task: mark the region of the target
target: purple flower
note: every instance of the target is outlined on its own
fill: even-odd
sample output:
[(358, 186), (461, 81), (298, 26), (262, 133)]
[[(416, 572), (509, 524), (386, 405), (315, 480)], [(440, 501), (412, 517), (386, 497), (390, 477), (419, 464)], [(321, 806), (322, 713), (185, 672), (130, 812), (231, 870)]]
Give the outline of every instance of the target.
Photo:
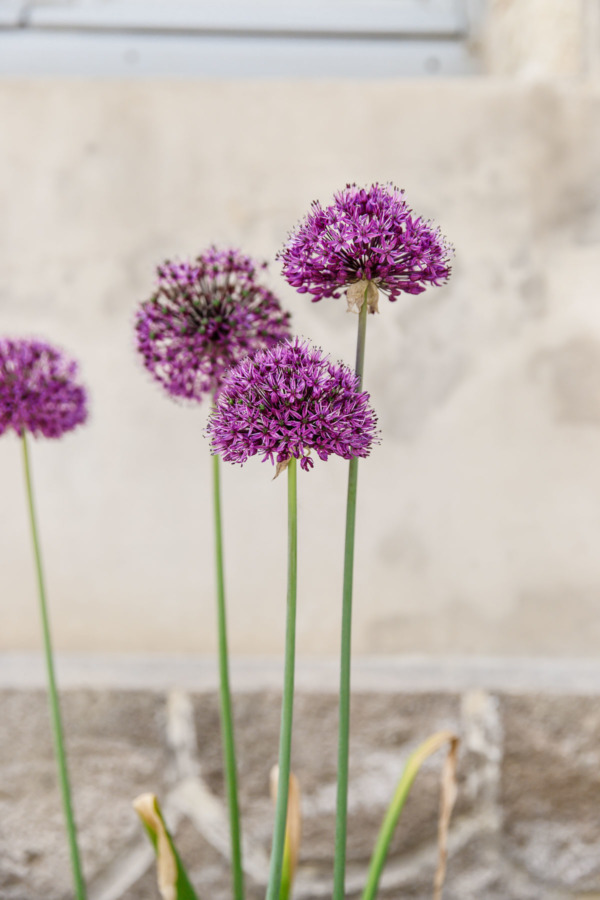
[(283, 312), (276, 297), (256, 280), (256, 263), (237, 250), (220, 251), (212, 247), (192, 262), (166, 262), (157, 269), (158, 283), (156, 292), (152, 298), (141, 304), (136, 320), (137, 344), (146, 367), (172, 396), (191, 399), (201, 402), (205, 394), (218, 394), (224, 372), (254, 350), (270, 347), (289, 336), (289, 313)]
[(86, 390), (76, 381), (78, 365), (58, 349), (44, 342), (31, 339), (0, 339), (0, 436), (11, 428), (21, 437), (27, 430), (36, 436), (42, 435), (49, 438), (57, 438), (87, 420)]
[(302, 468), (307, 470), (314, 465), (309, 454), (313, 449), (323, 461), (332, 453), (347, 459), (367, 456), (374, 441), (378, 439), (375, 415), (368, 402), (369, 395), (359, 390), (357, 377), (347, 366), (331, 363), (322, 351), (297, 338), (280, 344), (272, 349), (257, 352), (227, 373), (222, 390), (207, 426), (213, 452), (221, 454), (225, 461), (243, 464), (249, 457), (259, 454), (273, 463), (284, 464), (292, 457), (299, 459)]
[(314, 303), (325, 297), (340, 297), (342, 290), (350, 288), (348, 295), (349, 306), (361, 306), (367, 289), (370, 312), (377, 311), (378, 289), (388, 295), (391, 301), (397, 300), (400, 293), (419, 294), (429, 285), (439, 285), (447, 280), (451, 271), (449, 261), (452, 250), (439, 231), (428, 222), (414, 215), (404, 198), (404, 192), (390, 184), (383, 185), (375, 184), (365, 190), (353, 184), (334, 195), (334, 202), (324, 210), (316, 200), (305, 219), (290, 236), (278, 257), (283, 261), (283, 273), (289, 283), (301, 293), (312, 293)]

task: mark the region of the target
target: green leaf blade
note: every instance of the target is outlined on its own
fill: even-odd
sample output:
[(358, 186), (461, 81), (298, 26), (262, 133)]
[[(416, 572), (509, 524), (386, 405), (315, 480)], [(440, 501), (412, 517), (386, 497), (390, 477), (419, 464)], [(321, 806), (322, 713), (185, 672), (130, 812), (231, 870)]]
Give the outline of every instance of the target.
[(435, 877), (434, 900), (440, 900), (444, 880), (447, 850), (447, 836), (450, 818), (456, 795), (456, 762), (459, 740), (452, 732), (444, 731), (433, 734), (427, 739), (409, 756), (393, 797), (382, 824), (372, 856), (362, 900), (374, 900), (394, 832), (416, 776), (425, 760), (443, 746), (448, 743), (448, 752), (442, 776), (442, 786), (438, 834), (438, 849), (439, 859)]

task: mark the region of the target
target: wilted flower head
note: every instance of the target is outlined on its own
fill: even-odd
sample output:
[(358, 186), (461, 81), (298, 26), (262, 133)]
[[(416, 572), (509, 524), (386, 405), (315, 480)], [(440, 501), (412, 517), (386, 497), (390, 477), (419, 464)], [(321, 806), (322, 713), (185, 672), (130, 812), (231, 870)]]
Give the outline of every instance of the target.
[(293, 457), (299, 459), (302, 468), (307, 470), (314, 465), (309, 454), (313, 449), (323, 461), (332, 453), (348, 459), (367, 456), (373, 443), (377, 438), (376, 417), (368, 402), (369, 394), (360, 391), (357, 377), (346, 365), (332, 363), (320, 350), (297, 338), (278, 345), (270, 350), (258, 351), (227, 373), (220, 396), (210, 418), (207, 430), (211, 437), (211, 448), (228, 462), (243, 463), (250, 457), (258, 454), (274, 463), (283, 464)]
[(318, 201), (313, 202), (311, 211), (291, 235), (278, 256), (283, 262), (283, 273), (289, 283), (301, 293), (312, 293), (314, 303), (325, 297), (340, 297), (341, 291), (348, 288), (349, 306), (361, 306), (366, 290), (370, 312), (377, 311), (378, 289), (388, 295), (391, 301), (397, 300), (400, 293), (419, 294), (429, 285), (438, 285), (446, 281), (450, 273), (449, 258), (452, 251), (438, 229), (415, 215), (404, 199), (404, 192), (390, 184), (383, 185), (375, 184), (365, 190), (353, 184), (336, 194), (331, 205), (323, 209)]
[(237, 250), (220, 251), (212, 247), (192, 262), (166, 262), (157, 269), (158, 282), (156, 293), (139, 307), (136, 320), (137, 344), (146, 367), (171, 395), (201, 401), (205, 394), (218, 394), (224, 372), (245, 356), (257, 349), (270, 347), (289, 336), (289, 314), (282, 311), (278, 300), (268, 289), (258, 283), (255, 262)]
[(77, 382), (77, 364), (60, 350), (42, 341), (31, 339), (0, 339), (0, 436), (11, 428), (21, 437), (27, 430), (36, 436), (42, 435), (49, 438), (57, 438), (85, 421), (87, 417), (85, 389)]

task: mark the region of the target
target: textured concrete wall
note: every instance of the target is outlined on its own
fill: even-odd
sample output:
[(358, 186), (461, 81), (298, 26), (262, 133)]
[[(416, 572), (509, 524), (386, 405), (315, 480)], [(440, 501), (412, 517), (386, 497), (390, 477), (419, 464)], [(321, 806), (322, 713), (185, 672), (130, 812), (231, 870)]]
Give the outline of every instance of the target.
[[(168, 255), (190, 255), (211, 242), (230, 242), (270, 259), (315, 196), (325, 201), (348, 181), (392, 180), (405, 188), (415, 210), (436, 220), (456, 247), (455, 273), (447, 286), (383, 308), (369, 323), (366, 383), (380, 417), (384, 442), (361, 467), (355, 614), (356, 650), (363, 652), (596, 653), (600, 637), (600, 306), (598, 300), (600, 225), (600, 91), (593, 87), (474, 80), (466, 82), (330, 83), (3, 82), (0, 86), (0, 331), (46, 335), (78, 355), (93, 400), (90, 424), (57, 444), (37, 442), (33, 458), (56, 644), (62, 648), (210, 651), (214, 646), (209, 460), (203, 430), (205, 411), (174, 405), (146, 377), (134, 355), (132, 329), (134, 306), (152, 291), (154, 265)], [(239, 653), (280, 652), (283, 634), (285, 483), (258, 462), (224, 472), (224, 491), (232, 649)], [(299, 649), (304, 652), (333, 653), (337, 648), (346, 466), (334, 460), (300, 478), (300, 548)], [(33, 648), (40, 643), (17, 440), (0, 440), (0, 585), (1, 647)], [(356, 321), (339, 301), (312, 305), (283, 284), (273, 264), (271, 278), (294, 317), (295, 329), (349, 362), (353, 361)]]

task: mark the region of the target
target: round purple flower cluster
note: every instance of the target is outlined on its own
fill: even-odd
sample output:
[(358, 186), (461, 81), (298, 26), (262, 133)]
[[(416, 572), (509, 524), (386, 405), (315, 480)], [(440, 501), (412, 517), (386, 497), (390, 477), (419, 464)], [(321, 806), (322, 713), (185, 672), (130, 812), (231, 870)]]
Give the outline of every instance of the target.
[(146, 367), (172, 396), (202, 401), (205, 394), (217, 395), (225, 371), (245, 356), (257, 349), (270, 347), (289, 336), (289, 314), (283, 312), (277, 299), (268, 289), (258, 283), (256, 266), (252, 259), (236, 250), (221, 251), (212, 246), (193, 262), (166, 262), (157, 269), (158, 282), (155, 294), (139, 308), (136, 320), (137, 345)]
[[(308, 215), (291, 235), (278, 256), (283, 262), (283, 273), (289, 283), (301, 293), (313, 294), (313, 303), (327, 297), (339, 297), (342, 290), (356, 283), (372, 283), (394, 302), (401, 293), (418, 294), (425, 290), (427, 285), (439, 285), (447, 280), (451, 271), (449, 261), (452, 250), (439, 231), (428, 222), (415, 216), (405, 200), (403, 191), (390, 184), (383, 185), (375, 184), (365, 190), (353, 184), (334, 195), (334, 202), (324, 209), (315, 200)], [(376, 301), (370, 311), (376, 310)]]
[(323, 461), (332, 453), (347, 459), (367, 456), (378, 437), (376, 416), (369, 404), (369, 395), (359, 390), (357, 376), (347, 366), (331, 363), (322, 351), (297, 338), (277, 345), (274, 349), (256, 352), (227, 373), (220, 396), (210, 417), (207, 430), (211, 438), (211, 449), (226, 461), (243, 464), (250, 457), (258, 454), (274, 463), (283, 464), (293, 457), (299, 459), (301, 467), (307, 471), (314, 464), (309, 454), (313, 449)]
[(42, 435), (49, 438), (57, 438), (85, 421), (87, 417), (87, 401), (85, 389), (76, 381), (77, 364), (58, 349), (44, 342), (32, 339), (0, 339), (0, 436), (11, 428), (21, 437), (27, 430), (36, 436)]

